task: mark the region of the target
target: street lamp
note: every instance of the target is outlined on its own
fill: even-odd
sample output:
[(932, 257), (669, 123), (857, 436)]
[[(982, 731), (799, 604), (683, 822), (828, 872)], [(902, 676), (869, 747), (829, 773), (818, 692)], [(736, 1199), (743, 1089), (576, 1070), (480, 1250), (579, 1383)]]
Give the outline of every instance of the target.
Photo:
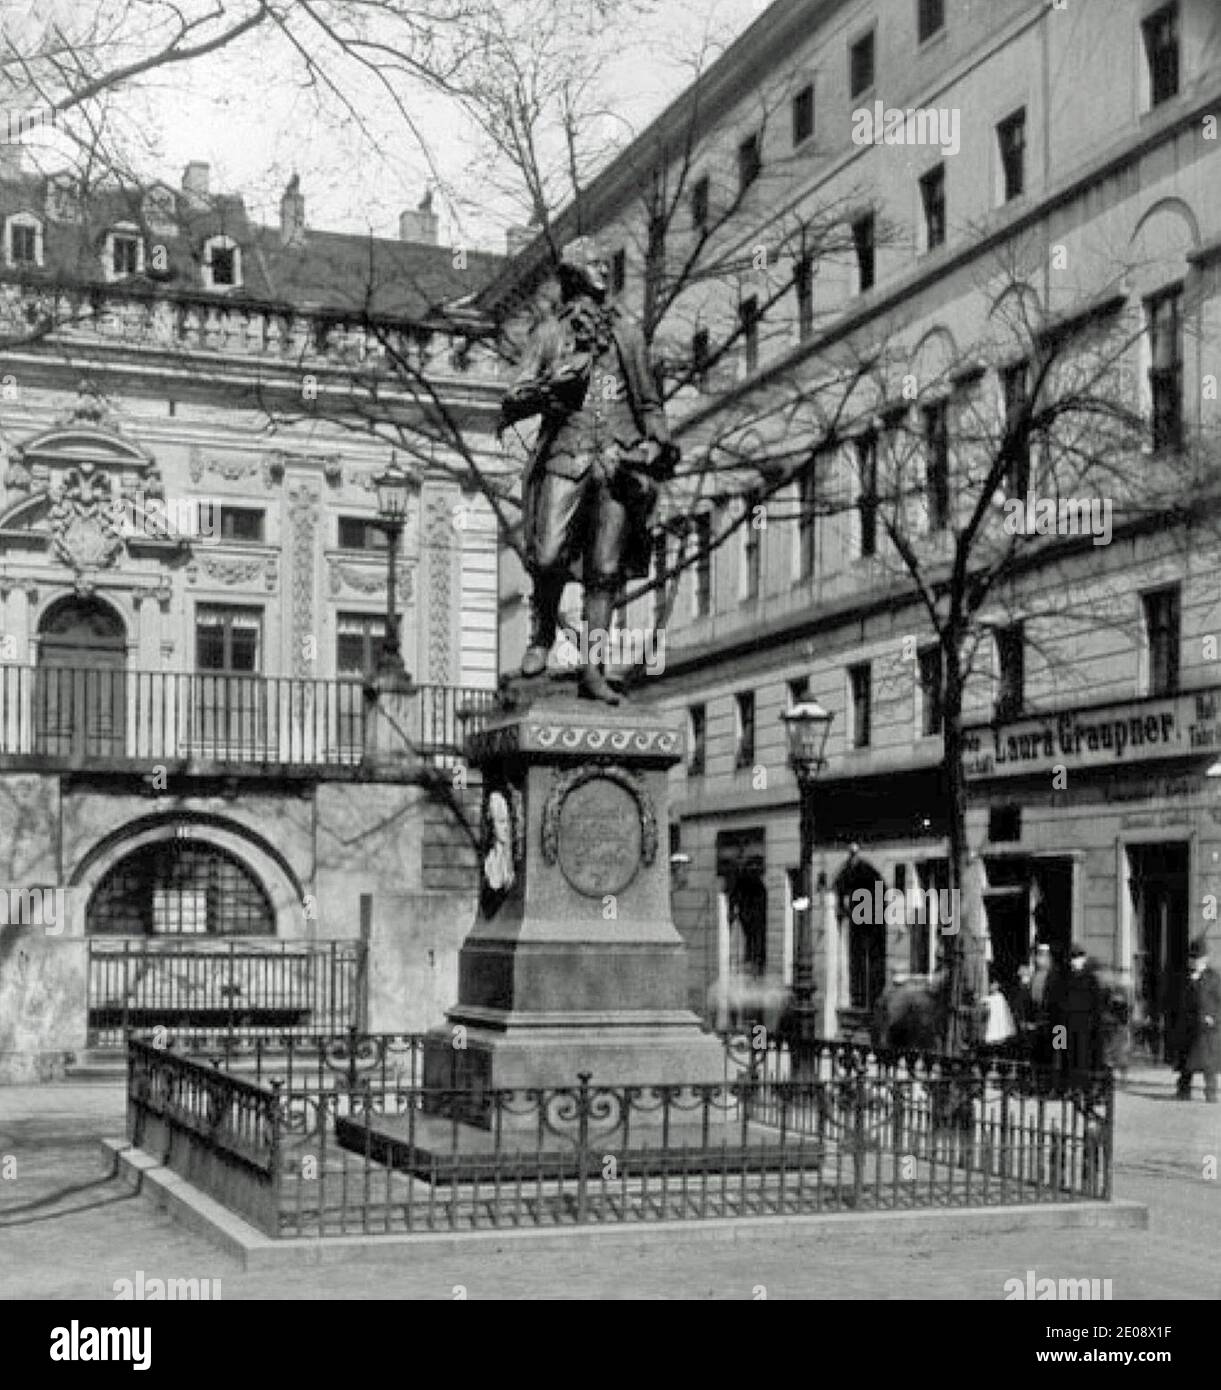
[(817, 1017), (814, 1004), (813, 917), (812, 859), (814, 836), (814, 781), (826, 764), (824, 755), (833, 715), (815, 700), (804, 699), (782, 713), (788, 744), (788, 762), (798, 781), (800, 804), (800, 889), (794, 908), (799, 911), (792, 1008), (790, 1012), (791, 1037), (798, 1042), (809, 1043), (817, 1037)]
[(391, 464), (373, 479), (377, 494), (379, 511), (377, 523), (387, 536), (387, 604), (384, 637), (371, 687), (373, 696), (396, 694), (405, 695), (414, 693), (415, 687), (403, 664), (399, 639), (397, 605), (397, 562), (400, 537), (406, 522), (409, 500), (417, 485), (417, 479), (392, 456)]

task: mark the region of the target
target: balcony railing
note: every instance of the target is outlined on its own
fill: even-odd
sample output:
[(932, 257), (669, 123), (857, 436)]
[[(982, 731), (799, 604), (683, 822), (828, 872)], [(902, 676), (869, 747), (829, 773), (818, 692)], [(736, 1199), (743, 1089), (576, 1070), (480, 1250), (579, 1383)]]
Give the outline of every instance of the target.
[[(306, 768), (358, 767), (364, 754), (368, 710), (360, 680), (318, 680), (231, 674), (156, 672), (98, 668), (4, 666), (0, 668), (0, 762), (24, 759), (39, 767), (57, 764), (109, 767), (117, 763), (138, 764), (144, 769), (158, 762)], [(491, 702), (492, 692), (468, 687), (426, 685), (419, 688), (420, 752), (434, 760), (460, 754), (467, 716), (476, 721)]]

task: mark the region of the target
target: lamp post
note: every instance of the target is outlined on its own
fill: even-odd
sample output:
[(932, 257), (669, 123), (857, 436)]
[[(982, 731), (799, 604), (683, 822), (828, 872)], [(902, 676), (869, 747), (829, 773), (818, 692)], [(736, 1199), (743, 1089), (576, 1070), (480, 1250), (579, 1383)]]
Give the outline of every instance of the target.
[(794, 907), (799, 908), (792, 1004), (789, 1016), (790, 1035), (793, 1042), (808, 1044), (817, 1037), (817, 1015), (814, 1004), (815, 986), (814, 980), (812, 859), (814, 838), (813, 786), (818, 775), (826, 764), (824, 754), (833, 715), (816, 701), (807, 699), (797, 703), (782, 713), (788, 744), (788, 762), (798, 781), (800, 812), (800, 891)]
[(379, 508), (377, 523), (387, 536), (387, 604), (384, 636), (371, 686), (374, 697), (386, 695), (408, 695), (414, 693), (415, 687), (403, 663), (399, 638), (397, 604), (397, 561), (400, 538), (406, 522), (409, 499), (417, 484), (417, 479), (393, 458), (389, 467), (374, 478)]

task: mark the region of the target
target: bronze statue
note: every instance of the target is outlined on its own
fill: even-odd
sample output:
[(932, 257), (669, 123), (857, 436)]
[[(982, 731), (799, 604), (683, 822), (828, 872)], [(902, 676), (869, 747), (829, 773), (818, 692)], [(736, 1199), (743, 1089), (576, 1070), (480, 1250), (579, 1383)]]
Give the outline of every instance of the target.
[[(615, 599), (625, 579), (649, 574), (649, 525), (657, 496), (656, 482), (671, 476), (679, 454), (671, 440), (642, 334), (607, 299), (610, 262), (595, 240), (584, 236), (563, 249), (559, 271), (561, 303), (555, 315), (541, 323), (528, 348), (517, 382), (503, 397), (498, 434), (518, 420), (540, 415), (540, 428), (522, 481), (526, 564), (532, 579), (531, 636), (520, 670), (527, 678), (543, 674), (555, 638), (560, 599), (567, 581), (579, 578), (584, 585), (587, 634), (609, 632)], [(589, 660), (580, 670), (579, 693), (614, 705), (620, 700), (599, 663)]]

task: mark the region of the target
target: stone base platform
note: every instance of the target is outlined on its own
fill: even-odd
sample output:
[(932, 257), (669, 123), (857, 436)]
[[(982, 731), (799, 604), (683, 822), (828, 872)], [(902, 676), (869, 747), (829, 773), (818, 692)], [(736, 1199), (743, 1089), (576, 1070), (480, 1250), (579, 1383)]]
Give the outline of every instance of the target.
[[(340, 1117), (335, 1124), (339, 1146), (399, 1171), (440, 1185), (489, 1180), (501, 1181), (574, 1180), (577, 1168), (577, 1150), (559, 1133), (545, 1132), (539, 1145), (537, 1118), (530, 1130), (502, 1131), (499, 1149), (491, 1129), (433, 1114), (418, 1113), (413, 1116), (376, 1116), (367, 1128), (363, 1121)], [(751, 1122), (744, 1135), (740, 1119), (723, 1118), (710, 1121), (707, 1132), (697, 1114), (672, 1119), (664, 1134), (660, 1121), (634, 1120), (625, 1145), (621, 1128), (612, 1131), (600, 1145), (595, 1122), (591, 1130), (586, 1160), (592, 1180), (601, 1180), (605, 1161), (614, 1158), (616, 1178), (635, 1179), (666, 1175), (797, 1173), (821, 1168), (827, 1149), (814, 1137), (780, 1136), (779, 1131)]]
[(701, 1029), (692, 1014), (676, 1010), (668, 1024), (654, 1015), (636, 1027), (623, 1023), (624, 1013), (600, 1021), (595, 1014), (578, 1033), (570, 1024), (520, 1024), (505, 1028), (468, 1026), (462, 1035), (463, 1047), (455, 1047), (453, 1027), (434, 1030), (424, 1041), (424, 1085), (430, 1089), (491, 1091), (536, 1088), (576, 1087), (583, 1073), (593, 1088), (656, 1084), (660, 1076), (673, 1085), (718, 1085), (738, 1075), (728, 1064), (722, 1041)]

